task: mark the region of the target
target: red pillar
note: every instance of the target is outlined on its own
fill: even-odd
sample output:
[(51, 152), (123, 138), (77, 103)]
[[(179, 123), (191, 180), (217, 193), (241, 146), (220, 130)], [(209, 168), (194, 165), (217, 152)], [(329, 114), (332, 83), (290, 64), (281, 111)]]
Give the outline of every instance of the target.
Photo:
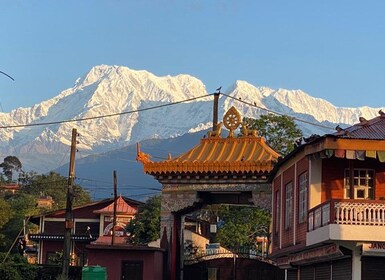
[(179, 280), (180, 278), (180, 240), (179, 236), (181, 228), (181, 216), (175, 213), (173, 215), (173, 224), (171, 240), (171, 280)]

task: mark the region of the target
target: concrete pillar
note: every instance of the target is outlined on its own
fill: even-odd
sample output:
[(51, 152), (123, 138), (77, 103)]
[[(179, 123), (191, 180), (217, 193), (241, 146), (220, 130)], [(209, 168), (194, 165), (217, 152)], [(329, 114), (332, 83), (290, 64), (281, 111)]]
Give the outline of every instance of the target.
[(355, 246), (353, 250), (352, 251), (352, 280), (361, 280), (361, 273), (362, 273), (361, 269), (362, 265), (361, 262), (361, 251), (359, 246)]

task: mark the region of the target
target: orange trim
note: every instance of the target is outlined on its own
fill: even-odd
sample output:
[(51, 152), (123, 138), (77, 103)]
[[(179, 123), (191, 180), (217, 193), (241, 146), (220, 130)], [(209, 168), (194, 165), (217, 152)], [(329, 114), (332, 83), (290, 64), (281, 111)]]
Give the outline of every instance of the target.
[(381, 151), (385, 151), (385, 141), (381, 140), (370, 140), (352, 139), (348, 139), (334, 138), (328, 137), (323, 140), (316, 143), (317, 144), (310, 145), (305, 147), (305, 154), (307, 155), (319, 152), (327, 149), (331, 149), (335, 150), (339, 149), (346, 150), (362, 150), (366, 151), (368, 150)]

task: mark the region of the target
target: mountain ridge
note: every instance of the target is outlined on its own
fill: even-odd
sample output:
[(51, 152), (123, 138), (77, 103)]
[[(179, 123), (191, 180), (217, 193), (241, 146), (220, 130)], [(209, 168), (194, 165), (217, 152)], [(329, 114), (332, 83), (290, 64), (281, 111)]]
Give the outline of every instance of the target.
[[(26, 169), (42, 172), (53, 170), (68, 160), (68, 151), (71, 141), (72, 128), (76, 128), (80, 134), (78, 148), (83, 153), (81, 157), (115, 150), (148, 139), (165, 139), (207, 129), (212, 126), (212, 99), (207, 92), (204, 84), (198, 79), (188, 74), (170, 75), (159, 77), (145, 70), (133, 70), (124, 66), (99, 65), (94, 67), (87, 73), (76, 80), (73, 86), (60, 92), (57, 96), (27, 108), (17, 108), (8, 113), (0, 113), (0, 126), (46, 123), (54, 123), (44, 126), (20, 127), (0, 130), (0, 152), (5, 155), (13, 154), (19, 157)], [(371, 108), (367, 107), (351, 108), (336, 107), (326, 100), (313, 97), (301, 90), (272, 89), (267, 87), (257, 87), (245, 81), (238, 80), (228, 87), (219, 100), (219, 116), (223, 116), (231, 106), (235, 106), (244, 117), (256, 117), (269, 111), (274, 111), (319, 124), (324, 124), (331, 128), (337, 125), (349, 125), (355, 123), (361, 115), (368, 119), (377, 115), (380, 108)], [(305, 134), (322, 134), (333, 131), (305, 123), (297, 122)], [(160, 108), (156, 110), (142, 110), (151, 107), (161, 106), (206, 95), (207, 97), (184, 103)], [(63, 120), (86, 119), (90, 119), (85, 121), (56, 123)], [(259, 108), (242, 103), (239, 99), (251, 104), (256, 104)], [(111, 117), (99, 118), (107, 115)], [(124, 112), (134, 112), (129, 114)]]

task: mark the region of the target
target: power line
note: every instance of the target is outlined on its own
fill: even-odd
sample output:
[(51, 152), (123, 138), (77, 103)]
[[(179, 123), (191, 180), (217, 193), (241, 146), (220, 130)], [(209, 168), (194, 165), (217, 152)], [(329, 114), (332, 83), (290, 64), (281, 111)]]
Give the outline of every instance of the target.
[(0, 73), (6, 76), (12, 80), (15, 81), (13, 80), (15, 79), (6, 73), (2, 71), (0, 71)]
[[(204, 95), (196, 97), (174, 102), (155, 106), (151, 107), (134, 110), (116, 113), (97, 116), (92, 117), (75, 119), (55, 121), (53, 122), (47, 122), (28, 124), (12, 125), (0, 126), (0, 129), (13, 128), (29, 127), (40, 126), (45, 126), (64, 123), (78, 122), (90, 120), (106, 118), (128, 114), (136, 113), (146, 111), (157, 109), (161, 108), (175, 105), (191, 101), (207, 97), (213, 96), (213, 94), (207, 94), (209, 95)], [(272, 114), (283, 116), (288, 116), (292, 118), (297, 121), (322, 128), (333, 130), (336, 128), (316, 123), (295, 117), (259, 106), (254, 103), (254, 104), (245, 101), (224, 93), (221, 93), (222, 95), (242, 103), (252, 107), (254, 107)]]
[(128, 111), (117, 113), (110, 114), (91, 117), (75, 119), (65, 120), (50, 122), (37, 123), (29, 124), (11, 125), (5, 126), (0, 126), (0, 129), (9, 128), (31, 127), (38, 126), (44, 126), (65, 123), (77, 122), (90, 120), (99, 119), (129, 114), (146, 111), (157, 109), (161, 108), (175, 105), (191, 101), (207, 97), (213, 95), (211, 94), (207, 95), (204, 95), (179, 101), (174, 102), (155, 106), (146, 108)]
[(230, 98), (237, 101), (245, 104), (265, 111), (276, 115), (284, 116), (288, 116), (292, 118), (297, 121), (309, 124), (315, 126), (328, 129), (335, 130), (335, 128), (333, 127), (328, 126), (320, 124), (315, 123), (308, 121), (295, 117), (293, 117), (289, 115), (281, 113), (265, 108), (262, 107), (255, 104), (250, 103), (235, 97), (229, 95), (224, 93), (221, 93), (221, 94)]

